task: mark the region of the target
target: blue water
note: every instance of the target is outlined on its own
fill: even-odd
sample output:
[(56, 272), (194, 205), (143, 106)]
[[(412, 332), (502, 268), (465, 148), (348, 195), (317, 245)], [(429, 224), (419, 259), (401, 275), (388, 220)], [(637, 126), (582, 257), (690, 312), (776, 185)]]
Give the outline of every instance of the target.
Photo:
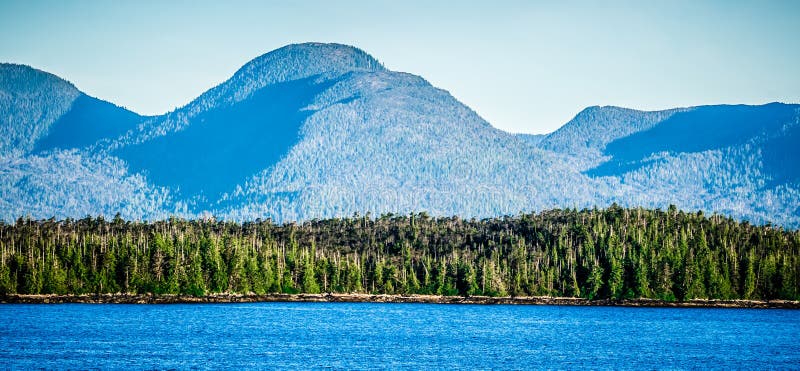
[(517, 368), (800, 368), (800, 311), (773, 310), (699, 309), (535, 306), (328, 303), (259, 303), (251, 304), (155, 305), (0, 305), (0, 368), (98, 368), (161, 369), (214, 368)]

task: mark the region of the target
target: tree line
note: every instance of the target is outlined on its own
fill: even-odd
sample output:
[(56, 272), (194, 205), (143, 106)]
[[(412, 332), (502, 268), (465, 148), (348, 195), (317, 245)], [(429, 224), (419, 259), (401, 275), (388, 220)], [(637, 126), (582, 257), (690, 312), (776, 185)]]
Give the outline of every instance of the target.
[(624, 209), (614, 205), (607, 209), (557, 210), (482, 220), (427, 216), (424, 212), (407, 215), (357, 216), (278, 225), (268, 220), (240, 223), (225, 221), (172, 219), (154, 222), (135, 222), (101, 217), (59, 221), (20, 219), (11, 224), (0, 223), (0, 294), (50, 294), (135, 293), (203, 295), (213, 293), (358, 293), (511, 296), (564, 296), (594, 299), (617, 298), (650, 298), (668, 300), (707, 299), (800, 299), (800, 232), (767, 225), (758, 226), (717, 215), (668, 210)]

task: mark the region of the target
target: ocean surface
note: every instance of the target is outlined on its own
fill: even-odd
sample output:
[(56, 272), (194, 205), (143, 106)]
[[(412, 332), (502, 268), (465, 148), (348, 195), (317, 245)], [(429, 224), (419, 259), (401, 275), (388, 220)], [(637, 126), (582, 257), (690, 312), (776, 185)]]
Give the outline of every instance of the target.
[(0, 368), (115, 369), (323, 368), (346, 369), (381, 368), (442, 369), (625, 368), (729, 369), (800, 368), (800, 310), (646, 308), (544, 306), (339, 303), (252, 303), (230, 304), (113, 305), (109, 304), (0, 305)]

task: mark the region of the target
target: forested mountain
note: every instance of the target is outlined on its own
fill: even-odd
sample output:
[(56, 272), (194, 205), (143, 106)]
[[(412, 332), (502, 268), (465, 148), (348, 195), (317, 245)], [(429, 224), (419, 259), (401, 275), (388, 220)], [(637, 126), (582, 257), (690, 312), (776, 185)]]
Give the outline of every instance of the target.
[(31, 150), (38, 139), (49, 131), (50, 126), (64, 114), (81, 94), (72, 84), (51, 74), (21, 65), (2, 63), (0, 69), (0, 156), (21, 155)]
[(576, 115), (570, 122), (544, 138), (539, 145), (543, 148), (561, 153), (590, 155), (595, 156), (603, 151), (608, 144), (616, 140), (638, 132), (648, 130), (682, 109), (667, 110), (663, 111), (647, 112), (618, 107), (608, 106), (603, 107), (593, 106), (585, 109)]
[(0, 65), (0, 210), (5, 221), (28, 215), (39, 219), (121, 214), (126, 219), (161, 219), (173, 215), (190, 218), (212, 214), (220, 218), (239, 220), (270, 219), (280, 222), (360, 214), (427, 212), (438, 216), (487, 217), (563, 207), (602, 207), (612, 204), (665, 208), (672, 203), (682, 209), (717, 212), (756, 223), (773, 223), (791, 227), (800, 226), (800, 187), (797, 140), (800, 133), (800, 105), (772, 104), (761, 106), (710, 106), (646, 112), (614, 107), (589, 107), (562, 128), (546, 136), (509, 134), (493, 127), (472, 110), (418, 76), (388, 70), (372, 56), (357, 48), (336, 44), (307, 43), (286, 46), (248, 62), (229, 79), (178, 110), (147, 118), (81, 93), (71, 84), (50, 74), (19, 65)]
[[(644, 112), (612, 107), (592, 107), (585, 110), (563, 127), (542, 140), (540, 147), (563, 154), (575, 169), (595, 180), (604, 180), (610, 187), (606, 197), (621, 204), (661, 207), (666, 203), (673, 203), (684, 209), (714, 211), (758, 222), (772, 222), (796, 227), (799, 221), (800, 167), (797, 146), (791, 144), (791, 138), (796, 137), (800, 128), (800, 105), (773, 103), (759, 106), (735, 105), (703, 106), (651, 112)], [(588, 132), (599, 132), (595, 138)]]

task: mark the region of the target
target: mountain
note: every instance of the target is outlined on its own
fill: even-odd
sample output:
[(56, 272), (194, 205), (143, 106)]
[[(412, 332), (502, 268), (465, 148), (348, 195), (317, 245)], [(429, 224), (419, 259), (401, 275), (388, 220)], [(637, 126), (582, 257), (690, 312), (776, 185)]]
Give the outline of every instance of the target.
[(22, 65), (2, 63), (0, 67), (0, 134), (0, 156), (9, 155), (19, 155), (29, 152), (37, 140), (48, 131), (51, 125), (68, 110), (80, 93), (72, 84), (51, 74)]
[[(722, 213), (758, 222), (773, 222), (786, 225), (796, 225), (800, 211), (797, 206), (799, 177), (798, 150), (792, 143), (800, 128), (800, 105), (772, 103), (758, 106), (738, 105), (702, 106), (651, 112), (644, 112), (614, 107), (591, 107), (578, 114), (575, 119), (542, 140), (540, 147), (565, 155), (576, 170), (595, 180), (605, 179), (609, 187), (605, 200), (632, 206), (662, 207), (666, 204), (674, 204), (686, 209), (703, 210)], [(599, 132), (595, 137), (587, 139), (588, 132)]]
[(151, 186), (141, 174), (127, 174), (126, 165), (119, 159), (96, 153), (89, 148), (100, 141), (114, 138), (138, 125), (144, 118), (125, 109), (82, 93), (69, 82), (51, 74), (25, 66), (13, 64), (0, 64), (0, 158), (0, 217), (7, 221), (23, 216), (42, 217), (79, 217), (98, 214), (113, 215), (119, 212), (129, 217), (152, 218), (163, 216), (167, 212), (162, 209), (169, 191)]
[(81, 93), (72, 103), (69, 109), (54, 122), (50, 126), (46, 134), (39, 137), (34, 146), (33, 152), (41, 152), (58, 148), (63, 149), (76, 149), (86, 147), (106, 138), (114, 138), (134, 128), (139, 123), (144, 119), (137, 114), (115, 105)]
[(0, 127), (4, 140), (0, 149), (0, 217), (8, 221), (26, 215), (41, 218), (81, 217), (87, 214), (120, 215), (135, 219), (210, 216), (239, 220), (270, 218), (279, 222), (368, 213), (404, 213), (424, 211), (432, 214), (483, 217), (560, 207), (602, 207), (612, 204), (667, 208), (671, 203), (685, 209), (718, 212), (754, 222), (800, 227), (797, 145), (800, 106), (776, 103), (760, 106), (706, 106), (647, 112), (615, 107), (589, 107), (557, 131), (547, 135), (510, 134), (493, 127), (472, 110), (419, 76), (389, 70), (363, 50), (344, 45), (310, 43), (285, 46), (248, 62), (228, 80), (179, 109), (159, 116), (145, 117), (84, 94), (62, 79), (25, 66), (3, 65), (0, 69)]
[[(795, 146), (776, 146), (775, 140), (779, 137), (784, 138), (797, 130), (796, 123), (798, 106), (775, 103), (759, 106), (711, 106), (697, 107), (670, 115), (655, 126), (616, 139), (606, 144), (603, 150), (605, 154), (613, 159), (589, 172), (600, 175), (619, 175), (632, 167), (640, 166), (649, 161), (660, 152), (685, 153), (698, 153), (730, 147), (739, 147), (750, 144), (759, 148), (763, 156), (762, 160), (766, 177), (776, 181), (798, 181), (797, 175), (783, 160), (779, 154), (789, 154)], [(784, 125), (789, 132), (784, 133)]]
[(653, 127), (682, 109), (676, 109), (663, 111), (647, 112), (618, 107), (609, 106), (605, 107), (593, 106), (585, 109), (565, 125), (547, 136), (540, 143), (541, 148), (563, 153), (580, 154), (588, 153), (594, 155), (601, 151), (612, 141)]
[[(533, 164), (558, 172), (558, 164), (548, 162), (544, 154), (510, 134), (495, 129), (467, 107), (420, 77), (387, 70), (369, 55), (355, 48), (332, 44), (300, 44), (279, 49), (251, 61), (227, 81), (177, 111), (151, 121), (125, 139), (108, 147), (108, 153), (125, 161), (133, 171), (144, 173), (154, 184), (175, 190), (192, 212), (210, 212), (232, 218), (272, 217), (281, 220), (369, 212), (408, 212), (420, 210), (445, 214), (489, 215), (516, 212), (516, 204), (532, 204), (523, 187), (544, 181), (539, 174), (526, 169)], [(564, 178), (570, 175), (562, 168)]]
[(358, 49), (326, 44), (304, 44), (289, 46), (264, 55), (247, 64), (226, 82), (202, 95), (186, 106), (165, 116), (151, 120), (148, 125), (133, 134), (131, 144), (115, 148), (111, 153), (123, 159), (136, 171), (146, 171), (153, 182), (179, 189), (185, 197), (203, 197), (217, 199), (222, 193), (230, 192), (250, 176), (277, 163), (297, 141), (300, 127), (315, 110), (308, 108), (316, 97), (332, 88), (336, 83), (356, 73), (382, 71), (383, 67), (369, 55)]

